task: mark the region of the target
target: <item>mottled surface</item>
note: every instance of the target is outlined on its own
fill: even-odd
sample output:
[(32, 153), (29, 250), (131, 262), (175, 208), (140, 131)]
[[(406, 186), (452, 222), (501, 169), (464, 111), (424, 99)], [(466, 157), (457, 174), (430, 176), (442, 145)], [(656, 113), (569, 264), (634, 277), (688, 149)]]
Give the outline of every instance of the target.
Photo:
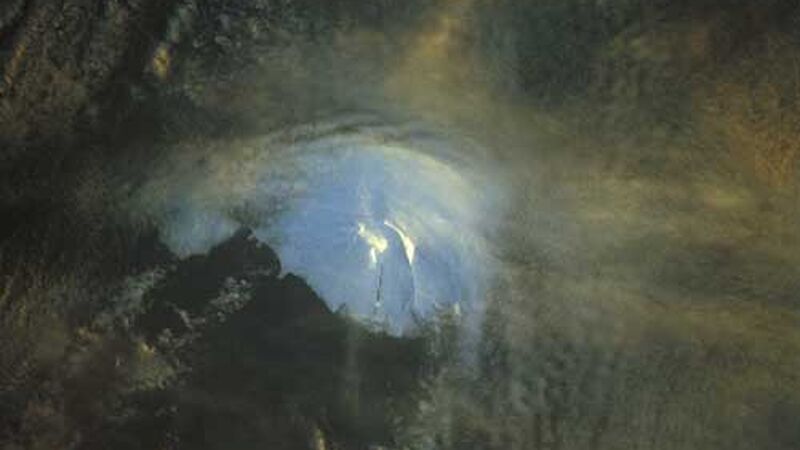
[[(581, 0), (298, 1), (54, 2), (6, 1), (0, 7), (2, 82), (0, 121), (4, 164), (0, 187), (0, 446), (8, 448), (610, 449), (794, 449), (800, 447), (800, 312), (800, 253), (798, 180), (800, 13), (796, 2)], [(481, 290), (481, 335), (469, 345), (457, 312), (447, 310), (403, 339), (383, 334), (328, 306), (375, 304), (375, 272), (382, 259), (402, 293), (416, 268), (433, 284), (456, 272), (452, 289), (467, 289), (479, 273), (492, 273)], [(466, 222), (467, 243), (477, 232), (486, 251), (460, 253), (456, 238), (433, 226), (438, 213), (445, 224)], [(246, 238), (242, 225), (270, 243), (275, 252)], [(446, 255), (447, 264), (422, 265), (422, 255)], [(440, 165), (429, 173), (419, 163), (430, 156)], [(357, 284), (346, 299), (344, 282)]]

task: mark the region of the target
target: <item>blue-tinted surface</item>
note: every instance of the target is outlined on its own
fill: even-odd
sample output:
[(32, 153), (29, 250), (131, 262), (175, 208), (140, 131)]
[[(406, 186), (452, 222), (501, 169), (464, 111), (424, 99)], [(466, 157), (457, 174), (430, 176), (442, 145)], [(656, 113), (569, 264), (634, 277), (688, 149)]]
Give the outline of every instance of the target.
[(411, 330), (420, 319), (430, 318), (439, 310), (466, 317), (474, 324), (479, 319), (486, 287), (491, 281), (494, 263), (488, 237), (501, 212), (501, 189), (484, 168), (459, 162), (456, 149), (445, 141), (412, 136), (404, 141), (383, 142), (372, 134), (353, 134), (296, 143), (271, 154), (266, 146), (263, 154), (248, 160), (246, 172), (255, 175), (238, 177), (233, 186), (214, 182), (215, 173), (211, 173), (205, 186), (194, 186), (190, 197), (181, 196), (182, 186), (169, 187), (169, 209), (163, 233), (166, 243), (181, 255), (200, 253), (233, 233), (240, 224), (229, 213), (232, 205), (246, 204), (257, 212), (256, 236), (277, 250), (285, 272), (301, 275), (333, 309), (340, 309), (397, 333)]
[(313, 155), (302, 163), (308, 164), (309, 190), (272, 226), (257, 233), (276, 245), (286, 271), (302, 274), (334, 309), (345, 305), (350, 313), (382, 322), (388, 320), (394, 330), (412, 326), (414, 317), (427, 317), (438, 308), (475, 310), (485, 282), (487, 264), (485, 243), (480, 236), (482, 199), (478, 188), (446, 165), (430, 157), (391, 147), (368, 147), (344, 151), (340, 154)]

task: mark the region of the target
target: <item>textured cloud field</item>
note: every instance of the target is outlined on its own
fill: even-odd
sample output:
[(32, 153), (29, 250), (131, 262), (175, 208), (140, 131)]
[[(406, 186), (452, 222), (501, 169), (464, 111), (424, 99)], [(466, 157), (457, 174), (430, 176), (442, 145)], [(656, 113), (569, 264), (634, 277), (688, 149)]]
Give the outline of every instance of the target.
[[(396, 334), (429, 338), (425, 362), (440, 368), (420, 381), (422, 393), (408, 400), (414, 412), (396, 420), (391, 449), (792, 449), (800, 447), (800, 313), (800, 261), (797, 102), (798, 9), (794, 2), (775, 0), (740, 7), (716, 0), (692, 2), (503, 0), (384, 1), (374, 8), (345, 1), (244, 2), (239, 6), (212, 0), (182, 5), (150, 62), (150, 81), (140, 90), (151, 133), (82, 167), (66, 215), (93, 224), (98, 210), (129, 226), (154, 225), (162, 242), (188, 265), (245, 226), (277, 252), (284, 272), (301, 275), (329, 306)], [(302, 426), (315, 437), (311, 448), (332, 448), (337, 436), (325, 413), (312, 413)], [(447, 327), (452, 316), (465, 317), (472, 337), (470, 364), (463, 364), (448, 340), (465, 338)], [(56, 275), (33, 284), (54, 298), (67, 291), (75, 304), (83, 291), (58, 285)], [(110, 251), (87, 239), (87, 250), (74, 258), (101, 263)], [(355, 359), (346, 360), (345, 379), (363, 380)], [(368, 338), (361, 336), (346, 351), (351, 358)], [(437, 316), (436, 332), (432, 334), (424, 322)], [(132, 354), (162, 355), (146, 346)]]
[[(400, 329), (440, 305), (460, 304), (487, 312), (483, 347), (495, 345), (507, 353), (482, 380), (480, 390), (443, 379), (433, 390), (433, 406), (420, 412), (418, 427), (425, 436), (448, 436), (454, 449), (475, 433), (514, 441), (507, 448), (751, 448), (773, 442), (782, 449), (798, 438), (790, 429), (800, 404), (796, 394), (800, 344), (796, 298), (800, 281), (796, 198), (763, 184), (693, 115), (646, 116), (654, 111), (644, 107), (640, 125), (612, 104), (569, 102), (555, 110), (534, 96), (522, 99), (512, 93), (526, 91), (509, 67), (515, 63), (510, 41), (522, 38), (518, 29), (494, 28), (492, 51), (472, 45), (481, 4), (447, 1), (398, 34), (361, 31), (337, 33), (335, 41), (278, 49), (267, 65), (244, 76), (249, 106), (236, 113), (252, 126), (270, 128), (253, 111), (303, 124), (300, 134), (222, 142), (173, 152), (156, 178), (139, 195), (138, 204), (154, 211), (172, 248), (199, 251), (245, 222), (278, 249), (287, 270), (302, 274), (334, 308), (345, 305), (357, 315), (379, 320), (382, 313)], [(376, 112), (365, 127), (357, 120), (349, 125), (340, 110)], [(623, 125), (609, 132), (598, 125), (616, 114)], [(298, 94), (290, 111), (275, 99)], [(516, 23), (498, 11), (495, 24)], [(412, 127), (397, 126), (396, 117), (410, 118)], [(197, 171), (198, 160), (211, 168)]]

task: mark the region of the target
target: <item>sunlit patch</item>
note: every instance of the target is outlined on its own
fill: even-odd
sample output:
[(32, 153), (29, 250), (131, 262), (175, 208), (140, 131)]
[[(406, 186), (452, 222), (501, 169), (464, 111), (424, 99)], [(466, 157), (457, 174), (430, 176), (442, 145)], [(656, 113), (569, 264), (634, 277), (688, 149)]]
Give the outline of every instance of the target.
[(172, 62), (171, 61), (170, 49), (168, 45), (162, 42), (156, 49), (150, 61), (150, 68), (153, 74), (161, 80), (165, 80), (169, 75), (171, 71)]
[[(162, 223), (166, 243), (181, 256), (199, 252), (233, 232), (240, 217), (230, 212), (245, 210), (256, 237), (272, 246), (279, 255), (284, 271), (302, 276), (333, 310), (345, 309), (350, 315), (385, 325), (387, 329), (398, 334), (417, 327), (422, 321), (444, 312), (468, 318), (480, 318), (484, 296), (496, 265), (489, 237), (502, 213), (504, 189), (477, 149), (464, 142), (455, 143), (419, 129), (386, 126), (378, 123), (361, 127), (350, 125), (305, 127), (279, 137), (271, 136), (242, 145), (243, 151), (226, 153), (224, 158), (212, 159), (204, 175), (197, 174), (197, 166), (191, 166), (188, 175), (172, 177), (186, 184), (160, 200), (166, 202)], [(164, 196), (164, 183), (153, 182), (154, 195)], [(153, 197), (141, 200), (153, 204)]]
[[(343, 140), (317, 150), (310, 148), (293, 158), (293, 164), (302, 174), (298, 176), (308, 188), (298, 196), (272, 225), (256, 230), (259, 236), (277, 249), (286, 271), (301, 274), (334, 309), (345, 307), (351, 315), (387, 324), (390, 329), (399, 331), (414, 327), (418, 320), (441, 311), (477, 312), (481, 309), (482, 297), (493, 264), (485, 234), (490, 225), (486, 219), (494, 205), (488, 198), (493, 189), (465, 168), (454, 167), (444, 161), (408, 147)], [(272, 189), (267, 182), (263, 189)]]
[(358, 236), (362, 238), (366, 242), (369, 248), (370, 261), (374, 267), (377, 263), (378, 255), (386, 251), (388, 247), (388, 241), (382, 236), (376, 233), (371, 230), (367, 230), (366, 226), (362, 223), (358, 223)]

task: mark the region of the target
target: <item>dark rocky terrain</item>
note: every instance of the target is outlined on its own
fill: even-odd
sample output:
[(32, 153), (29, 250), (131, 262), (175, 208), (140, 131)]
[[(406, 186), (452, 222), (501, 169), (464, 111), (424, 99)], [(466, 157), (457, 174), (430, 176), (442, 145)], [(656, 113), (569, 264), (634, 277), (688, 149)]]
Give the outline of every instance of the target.
[(91, 323), (71, 332), (73, 342), (50, 353), (50, 367), (2, 392), (3, 416), (2, 436), (7, 448), (67, 448), (94, 449), (175, 448), (218, 449), (266, 447), (277, 448), (318, 448), (317, 440), (336, 447), (366, 448), (367, 443), (393, 443), (395, 429), (392, 420), (412, 411), (423, 373), (432, 368), (423, 364), (424, 342), (374, 333), (329, 310), (302, 280), (292, 275), (279, 276), (280, 264), (270, 249), (256, 242), (246, 229), (204, 255), (176, 262), (163, 247), (152, 249), (158, 260), (118, 288), (117, 294), (99, 306)]

